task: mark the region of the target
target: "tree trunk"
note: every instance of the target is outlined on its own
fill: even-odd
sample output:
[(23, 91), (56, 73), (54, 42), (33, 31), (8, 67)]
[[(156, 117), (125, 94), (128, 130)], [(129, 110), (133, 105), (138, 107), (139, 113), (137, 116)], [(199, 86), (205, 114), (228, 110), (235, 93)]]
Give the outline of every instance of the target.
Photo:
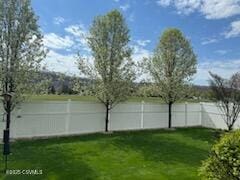
[(227, 108), (227, 116), (226, 114), (227, 118), (227, 119), (226, 123), (228, 128), (228, 131), (231, 131), (233, 128), (233, 124), (234, 124), (232, 119), (231, 118), (230, 114), (229, 116), (229, 111)]
[(168, 107), (168, 112), (169, 118), (168, 121), (169, 119), (168, 128), (170, 128), (172, 127), (172, 102), (169, 102)]
[(6, 107), (7, 105), (6, 110), (6, 114), (7, 112), (6, 117), (6, 129), (10, 129), (10, 123), (11, 109), (10, 101), (7, 101), (7, 103)]
[(232, 131), (233, 127), (233, 124), (232, 124), (228, 126), (228, 131)]
[(107, 103), (106, 106), (106, 111), (105, 124), (105, 132), (108, 132), (108, 128), (109, 118), (109, 103)]

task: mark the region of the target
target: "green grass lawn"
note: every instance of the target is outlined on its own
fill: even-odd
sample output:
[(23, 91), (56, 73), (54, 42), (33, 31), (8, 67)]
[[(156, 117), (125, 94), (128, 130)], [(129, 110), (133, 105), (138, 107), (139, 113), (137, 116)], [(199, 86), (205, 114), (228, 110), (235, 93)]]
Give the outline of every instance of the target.
[(30, 96), (28, 100), (31, 101), (68, 101), (66, 100), (70, 99), (74, 101), (97, 101), (97, 98), (93, 96), (87, 96), (71, 95), (33, 95), (31, 96)]
[[(96, 102), (99, 100), (95, 97), (93, 96), (89, 96), (71, 95), (32, 95), (34, 96), (30, 96), (29, 99), (31, 101), (68, 101), (66, 100), (71, 99), (73, 101), (89, 101)], [(161, 103), (163, 102), (160, 98), (156, 97), (131, 97), (127, 100), (130, 102), (142, 102), (140, 101), (151, 102)]]
[[(72, 95), (31, 95), (28, 100), (31, 101), (66, 101), (69, 99), (71, 99), (73, 101), (89, 101), (96, 102), (98, 101), (96, 97), (92, 96), (88, 96)], [(164, 103), (162, 99), (158, 97), (137, 97), (133, 96), (128, 99), (128, 102), (139, 102), (143, 101), (153, 103)], [(187, 101), (187, 102), (191, 102), (196, 103), (194, 102), (199, 102), (199, 100), (189, 99), (185, 100), (183, 100), (177, 103), (181, 103)], [(201, 101), (205, 101), (207, 100), (203, 100)]]
[[(188, 180), (199, 179), (197, 172), (202, 160), (206, 159), (210, 149), (215, 140), (215, 131), (210, 129), (198, 128), (191, 128), (187, 129), (177, 129), (176, 131), (160, 130), (129, 132), (115, 132), (112, 134), (99, 134), (85, 135), (73, 137), (55, 138), (43, 140), (21, 140), (12, 143), (12, 155), (10, 156), (9, 169), (43, 169), (43, 175), (34, 176), (14, 175), (5, 175), (1, 172), (0, 179), (7, 179), (11, 180), (20, 179), (24, 180), (31, 179), (47, 179), (56, 180), (54, 179), (69, 180), (73, 179), (80, 180), (146, 180)], [(3, 170), (3, 161), (0, 167)]]

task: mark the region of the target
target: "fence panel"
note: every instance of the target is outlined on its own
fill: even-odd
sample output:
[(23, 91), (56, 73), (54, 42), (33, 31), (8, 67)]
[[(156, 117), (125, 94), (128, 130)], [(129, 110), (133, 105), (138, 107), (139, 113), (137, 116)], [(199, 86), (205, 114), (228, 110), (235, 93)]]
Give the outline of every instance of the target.
[(175, 127), (182, 127), (187, 126), (187, 112), (186, 105), (184, 104), (174, 104), (172, 108), (172, 126)]
[(201, 126), (201, 104), (199, 103), (191, 103), (187, 104), (187, 125), (188, 127), (193, 126)]
[(18, 137), (31, 137), (44, 136), (59, 135), (63, 135), (65, 132), (65, 116), (66, 116), (63, 112), (62, 114), (58, 113), (59, 114), (23, 114), (21, 118), (13, 118), (11, 122), (12, 133), (11, 136), (15, 138)]
[(105, 113), (74, 113), (73, 115), (72, 113), (69, 123), (69, 128), (70, 129), (66, 130), (66, 134), (78, 134), (85, 133), (98, 132), (103, 131), (105, 126), (104, 124), (105, 120), (104, 121), (105, 115)]
[[(215, 103), (203, 103), (203, 118), (203, 123), (202, 123), (204, 127), (208, 127), (220, 129), (227, 129), (227, 126), (224, 120), (225, 116), (222, 111), (221, 111), (219, 107), (217, 107)], [(236, 122), (235, 121), (234, 129), (240, 128), (240, 116), (238, 116), (238, 118)]]
[(145, 105), (144, 103), (143, 124), (143, 128), (147, 129), (154, 128), (164, 128), (168, 127), (168, 120), (167, 122), (168, 115), (167, 111), (168, 109), (167, 105), (163, 104), (154, 104), (146, 103)]
[[(105, 109), (103, 105), (99, 103), (81, 102), (68, 100), (70, 101), (57, 101), (33, 102), (23, 103), (20, 108), (16, 108), (12, 114), (11, 125), (11, 137), (16, 138), (27, 137), (50, 136), (87, 133), (98, 132), (104, 131), (105, 127)], [(109, 129), (114, 130), (149, 129), (164, 128), (168, 128), (168, 105), (162, 104), (147, 103), (141, 102), (143, 103), (122, 103), (113, 108), (110, 112), (110, 118)], [(205, 127), (226, 129), (227, 127), (223, 119), (222, 112), (216, 106), (214, 103), (183, 103), (179, 104), (174, 104), (172, 110), (172, 127), (204, 126)], [(2, 120), (4, 110), (0, 107), (1, 112), (0, 125), (0, 138), (2, 138), (2, 132), (5, 127), (6, 122)], [(234, 128), (240, 128), (240, 118), (239, 118)]]
[(125, 104), (120, 104), (116, 106), (111, 110), (110, 115), (110, 130), (125, 130), (136, 129), (140, 129), (141, 127), (141, 104), (137, 103), (123, 103)]

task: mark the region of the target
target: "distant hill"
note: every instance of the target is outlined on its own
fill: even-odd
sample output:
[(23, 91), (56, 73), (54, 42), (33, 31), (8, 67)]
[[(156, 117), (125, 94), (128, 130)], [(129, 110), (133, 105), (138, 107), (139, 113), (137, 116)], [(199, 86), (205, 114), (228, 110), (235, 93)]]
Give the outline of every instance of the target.
[(72, 84), (75, 80), (79, 80), (81, 83), (82, 84), (87, 86), (91, 81), (89, 79), (85, 78), (84, 78), (73, 76), (66, 75), (62, 73), (56, 72), (42, 71), (41, 73), (40, 71), (39, 79), (36, 81), (50, 80), (49, 90), (50, 89), (51, 89), (55, 91), (56, 93), (59, 92), (66, 94), (71, 94), (75, 92), (72, 92)]
[[(90, 79), (73, 76), (66, 75), (62, 73), (56, 72), (42, 71), (40, 75), (40, 79), (38, 79), (38, 81), (45, 80), (47, 79), (51, 81), (50, 86), (49, 88), (56, 92), (56, 93), (73, 94), (77, 92), (73, 92), (73, 85), (72, 83), (77, 80), (81, 83), (81, 85), (86, 87), (90, 85), (91, 84), (91, 80)], [(201, 94), (206, 94), (209, 92), (210, 88), (209, 86), (195, 85), (193, 85), (193, 87), (194, 91), (198, 92), (199, 96)], [(140, 88), (141, 86), (151, 84), (149, 83), (145, 83), (139, 82), (141, 83), (134, 83), (135, 89), (136, 90)]]

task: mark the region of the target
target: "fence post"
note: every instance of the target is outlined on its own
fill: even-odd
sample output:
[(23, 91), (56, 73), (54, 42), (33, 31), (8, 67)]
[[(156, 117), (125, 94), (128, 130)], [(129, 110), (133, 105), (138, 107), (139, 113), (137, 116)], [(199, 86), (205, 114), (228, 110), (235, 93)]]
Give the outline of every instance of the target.
[(142, 101), (141, 104), (141, 129), (145, 128), (144, 127), (144, 101)]
[(71, 105), (70, 107), (71, 103), (71, 99), (68, 99), (66, 109), (66, 114), (65, 129), (65, 133), (68, 134), (69, 133), (69, 129), (70, 117), (70, 111)]
[(203, 126), (202, 121), (203, 105), (202, 101), (201, 103), (200, 101), (200, 105), (199, 118), (199, 122), (200, 126)]
[(111, 108), (112, 108), (109, 104), (108, 106), (109, 110), (108, 117), (108, 122), (107, 127), (108, 125), (108, 130), (111, 131)]
[(188, 111), (187, 113), (188, 109), (188, 106), (187, 108), (188, 104), (189, 103), (185, 102), (185, 127), (189, 126), (188, 125), (187, 122), (188, 124), (188, 116), (187, 118), (188, 115)]

